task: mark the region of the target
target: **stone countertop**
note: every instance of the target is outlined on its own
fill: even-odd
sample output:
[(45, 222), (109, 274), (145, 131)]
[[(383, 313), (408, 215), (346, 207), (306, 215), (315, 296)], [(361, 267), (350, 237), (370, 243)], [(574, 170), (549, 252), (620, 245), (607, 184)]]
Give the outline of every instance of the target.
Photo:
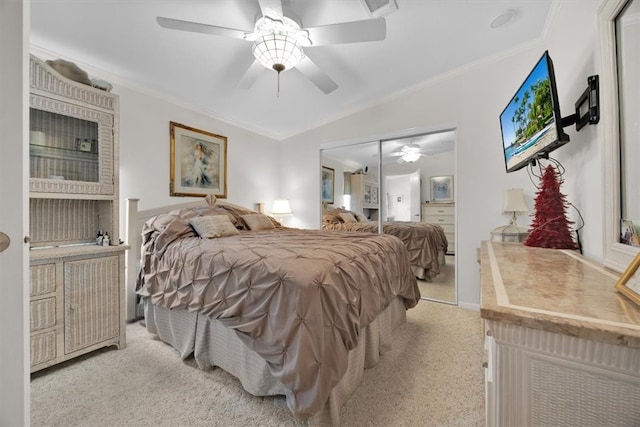
[(482, 242), (481, 251), (481, 318), (608, 343), (640, 348), (640, 308), (614, 288), (621, 275), (573, 251), (528, 247), (518, 243)]

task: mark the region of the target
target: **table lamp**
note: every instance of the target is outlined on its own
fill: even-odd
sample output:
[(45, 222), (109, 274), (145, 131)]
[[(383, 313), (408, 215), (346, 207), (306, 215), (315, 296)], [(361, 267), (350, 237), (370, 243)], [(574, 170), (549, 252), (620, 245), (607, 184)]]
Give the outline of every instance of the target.
[(517, 223), (517, 215), (529, 212), (524, 199), (523, 189), (507, 189), (504, 193), (502, 214), (511, 214), (510, 224), (498, 227), (491, 231), (491, 241), (506, 242), (523, 242), (526, 238), (528, 234), (528, 230), (523, 227), (519, 227)]
[(282, 225), (284, 225), (283, 221), (284, 217), (292, 215), (292, 212), (290, 206), (289, 201), (285, 199), (278, 199), (274, 201), (273, 206), (271, 211), (271, 215), (275, 217)]

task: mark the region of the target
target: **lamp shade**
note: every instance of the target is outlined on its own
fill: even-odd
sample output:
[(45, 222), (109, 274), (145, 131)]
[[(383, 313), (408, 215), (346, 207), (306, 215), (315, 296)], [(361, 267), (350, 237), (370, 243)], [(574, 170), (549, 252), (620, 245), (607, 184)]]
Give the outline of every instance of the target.
[(507, 189), (504, 193), (503, 206), (502, 213), (512, 213), (521, 212), (519, 213), (530, 212), (525, 202), (524, 198), (523, 189)]
[(284, 216), (293, 215), (290, 207), (289, 201), (285, 199), (278, 199), (274, 201), (272, 210), (271, 215), (280, 217)]

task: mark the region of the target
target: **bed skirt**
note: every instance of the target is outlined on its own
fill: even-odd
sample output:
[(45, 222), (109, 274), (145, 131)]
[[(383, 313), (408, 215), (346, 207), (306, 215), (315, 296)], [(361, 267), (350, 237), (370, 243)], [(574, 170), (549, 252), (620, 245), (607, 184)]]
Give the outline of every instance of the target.
[[(154, 306), (144, 301), (145, 321), (147, 330), (175, 348), (184, 360), (192, 354), (199, 368), (205, 370), (218, 367), (238, 378), (245, 390), (255, 396), (285, 395), (288, 403), (292, 398), (290, 392), (282, 383), (271, 375), (266, 361), (253, 351), (247, 348), (233, 330), (227, 328), (217, 321), (195, 312), (189, 312), (181, 310), (170, 310)], [(364, 369), (374, 367), (379, 361), (381, 355), (391, 349), (393, 330), (401, 324), (406, 322), (406, 312), (402, 298), (397, 298), (363, 330), (358, 339), (358, 346), (349, 352), (347, 373), (331, 392), (327, 401), (319, 412), (307, 420), (309, 426), (324, 425), (338, 426), (340, 422), (340, 409), (360, 384)]]
[[(414, 276), (420, 280), (431, 281), (433, 274), (430, 278), (430, 268), (421, 267), (419, 266), (411, 265), (411, 269)], [(438, 262), (439, 266), (437, 270), (439, 275), (440, 268), (446, 264), (445, 251), (438, 251)]]

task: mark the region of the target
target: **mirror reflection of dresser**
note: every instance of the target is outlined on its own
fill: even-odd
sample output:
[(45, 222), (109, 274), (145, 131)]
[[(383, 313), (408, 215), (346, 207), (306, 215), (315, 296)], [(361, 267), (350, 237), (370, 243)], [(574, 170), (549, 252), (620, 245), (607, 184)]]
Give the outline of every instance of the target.
[(441, 225), (447, 238), (448, 243), (447, 254), (455, 254), (455, 203), (438, 203), (430, 202), (422, 204), (421, 215), (422, 213), (421, 222), (436, 224)]

